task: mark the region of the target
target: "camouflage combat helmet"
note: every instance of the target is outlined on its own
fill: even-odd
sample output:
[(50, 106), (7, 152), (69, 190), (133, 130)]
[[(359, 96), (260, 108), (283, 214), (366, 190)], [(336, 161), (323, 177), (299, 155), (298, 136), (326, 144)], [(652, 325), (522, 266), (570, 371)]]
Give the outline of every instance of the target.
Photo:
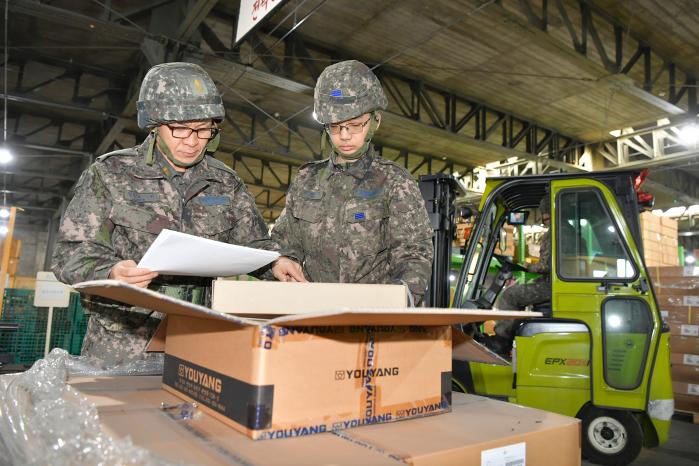
[(142, 82), (137, 104), (138, 116), (138, 125), (142, 128), (150, 128), (164, 123), (211, 119), (221, 121), (224, 117), (225, 111), (221, 97), (212, 79), (203, 68), (196, 64), (181, 62), (172, 62), (157, 65), (151, 68), (147, 73)]
[(316, 119), (323, 124), (335, 123), (355, 118), (363, 114), (385, 109), (387, 105), (387, 100), (379, 80), (365, 64), (355, 60), (348, 60), (328, 66), (321, 74), (317, 81), (314, 92), (314, 114)]

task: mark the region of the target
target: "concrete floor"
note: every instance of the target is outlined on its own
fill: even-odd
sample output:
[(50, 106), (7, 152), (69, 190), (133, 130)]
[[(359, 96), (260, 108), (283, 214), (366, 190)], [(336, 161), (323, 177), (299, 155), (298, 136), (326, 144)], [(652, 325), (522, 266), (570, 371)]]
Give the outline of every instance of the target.
[[(699, 466), (699, 424), (692, 424), (692, 418), (686, 415), (678, 414), (673, 417), (669, 439), (667, 443), (659, 447), (651, 449), (643, 449), (637, 459), (631, 464), (634, 466)], [(592, 465), (593, 463), (583, 461), (583, 466)]]

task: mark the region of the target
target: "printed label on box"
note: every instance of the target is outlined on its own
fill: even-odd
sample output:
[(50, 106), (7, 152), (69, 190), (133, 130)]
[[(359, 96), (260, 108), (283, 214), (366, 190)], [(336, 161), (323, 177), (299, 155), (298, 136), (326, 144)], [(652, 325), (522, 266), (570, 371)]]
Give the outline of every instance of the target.
[(684, 305), (687, 306), (699, 306), (699, 296), (684, 296)]
[(660, 310), (660, 313), (663, 320), (666, 320), (668, 318), (669, 314), (670, 313), (666, 310)]
[(688, 386), (687, 393), (690, 395), (695, 395), (699, 396), (699, 384), (693, 384), (689, 383)]
[(685, 354), (683, 356), (683, 363), (686, 365), (692, 365), (699, 366), (699, 355)]
[(526, 442), (509, 445), (502, 447), (481, 451), (481, 466), (526, 466)]
[(682, 336), (699, 336), (699, 325), (689, 325), (683, 324), (682, 326), (681, 324), (680, 332)]

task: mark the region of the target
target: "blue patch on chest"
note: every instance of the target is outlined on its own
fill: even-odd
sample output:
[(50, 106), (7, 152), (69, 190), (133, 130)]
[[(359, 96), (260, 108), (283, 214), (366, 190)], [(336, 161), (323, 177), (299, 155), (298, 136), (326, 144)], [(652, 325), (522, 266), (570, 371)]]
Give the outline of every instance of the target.
[(365, 218), (365, 213), (363, 212), (358, 212), (354, 214), (354, 219), (357, 220), (364, 220)]
[(340, 89), (334, 89), (330, 91), (330, 96), (335, 97), (342, 97), (342, 90)]
[(302, 198), (312, 200), (317, 200), (322, 199), (322, 198), (324, 194), (322, 191), (303, 191), (301, 195)]
[(365, 199), (372, 199), (377, 197), (383, 193), (384, 191), (383, 187), (379, 187), (379, 188), (372, 190), (361, 189), (361, 188), (356, 189), (355, 193), (357, 197)]
[(199, 198), (201, 204), (209, 206), (220, 205), (230, 205), (231, 203), (230, 197), (226, 196), (203, 196)]

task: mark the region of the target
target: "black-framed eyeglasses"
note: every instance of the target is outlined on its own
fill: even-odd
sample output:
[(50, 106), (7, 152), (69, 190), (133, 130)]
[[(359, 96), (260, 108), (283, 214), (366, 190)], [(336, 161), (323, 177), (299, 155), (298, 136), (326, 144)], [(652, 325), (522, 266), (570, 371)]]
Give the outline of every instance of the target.
[(342, 129), (346, 129), (351, 134), (358, 134), (362, 132), (364, 127), (370, 122), (371, 118), (370, 116), (367, 120), (362, 123), (356, 123), (334, 124), (330, 124), (326, 125), (326, 129), (330, 134), (335, 135), (340, 134)]
[(198, 139), (209, 140), (215, 137), (220, 131), (220, 129), (216, 127), (210, 127), (195, 129), (184, 126), (176, 126), (166, 125), (170, 130), (173, 137), (180, 139), (185, 139), (189, 137), (195, 131)]

